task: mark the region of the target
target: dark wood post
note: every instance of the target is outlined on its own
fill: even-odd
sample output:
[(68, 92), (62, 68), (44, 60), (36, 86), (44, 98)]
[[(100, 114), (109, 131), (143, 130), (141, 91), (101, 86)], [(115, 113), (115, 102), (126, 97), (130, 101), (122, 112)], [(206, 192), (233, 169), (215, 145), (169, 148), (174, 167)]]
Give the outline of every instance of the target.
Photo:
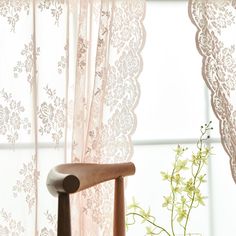
[(125, 236), (125, 212), (124, 193), (124, 179), (123, 177), (119, 177), (115, 179), (115, 186), (114, 205), (114, 215), (113, 234), (115, 236)]
[(59, 193), (58, 200), (58, 224), (57, 235), (60, 236), (71, 236), (71, 230), (70, 213), (70, 205), (69, 194), (63, 193)]

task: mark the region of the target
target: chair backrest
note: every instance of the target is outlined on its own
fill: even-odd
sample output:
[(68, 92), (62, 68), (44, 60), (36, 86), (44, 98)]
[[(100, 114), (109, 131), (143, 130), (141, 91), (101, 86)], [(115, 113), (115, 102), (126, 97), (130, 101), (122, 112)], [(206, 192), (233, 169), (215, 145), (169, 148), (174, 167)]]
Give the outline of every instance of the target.
[(69, 194), (81, 191), (96, 185), (103, 182), (115, 179), (114, 213), (113, 236), (125, 236), (125, 215), (124, 192), (124, 181), (123, 177), (135, 174), (135, 167), (133, 163), (105, 164), (79, 163), (74, 164), (65, 164), (54, 167), (48, 174), (47, 185), (48, 189), (54, 196), (58, 196), (58, 221), (57, 236), (71, 236), (70, 209)]

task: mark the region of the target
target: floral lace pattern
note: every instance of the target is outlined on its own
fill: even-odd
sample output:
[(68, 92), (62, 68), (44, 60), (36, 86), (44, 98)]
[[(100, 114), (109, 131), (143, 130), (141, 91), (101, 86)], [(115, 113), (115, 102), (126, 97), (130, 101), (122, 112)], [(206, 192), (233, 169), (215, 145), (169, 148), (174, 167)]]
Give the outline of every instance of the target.
[[(0, 63), (2, 69), (0, 75), (1, 86), (0, 93), (0, 138), (12, 144), (14, 151), (0, 150), (8, 159), (6, 165), (15, 166), (15, 179), (10, 185), (10, 189), (2, 201), (2, 205), (9, 205), (9, 211), (1, 210), (0, 215), (0, 235), (10, 235), (21, 236), (25, 235), (56, 236), (56, 218), (54, 205), (49, 205), (49, 194), (44, 183), (48, 166), (63, 162), (84, 162), (109, 163), (127, 161), (131, 157), (132, 151), (131, 136), (135, 127), (135, 120), (134, 109), (138, 101), (139, 91), (137, 78), (142, 68), (142, 62), (140, 54), (144, 40), (143, 20), (145, 5), (145, 0), (121, 0), (85, 1), (45, 0), (33, 1), (25, 0), (19, 1), (1, 0), (0, 5), (0, 15), (3, 21), (7, 20), (6, 27), (1, 28), (2, 45), (0, 43), (1, 58)], [(90, 189), (72, 197), (72, 204), (80, 203), (78, 207), (72, 207), (71, 211), (76, 210), (75, 217), (72, 217), (72, 234), (78, 236), (110, 236), (112, 227), (111, 205), (113, 205), (113, 183), (106, 183)], [(10, 200), (20, 205), (22, 212), (17, 211), (9, 204)], [(6, 173), (5, 165), (1, 165), (0, 173)], [(78, 230), (78, 220), (84, 222)], [(9, 24), (14, 35), (9, 29)], [(17, 98), (22, 95), (22, 99)]]
[[(28, 16), (30, 11), (31, 1), (29, 0), (23, 0), (17, 1), (5, 0), (0, 2), (0, 16), (4, 17), (6, 18), (8, 23), (11, 27), (11, 31), (15, 32), (16, 25), (19, 20), (20, 20), (20, 16), (21, 12), (25, 12)], [(63, 0), (40, 0), (38, 4), (38, 8), (42, 11), (46, 10), (50, 10), (52, 16), (55, 20), (55, 24), (58, 25), (59, 23), (60, 16), (62, 15), (63, 11), (63, 4), (66, 2)]]
[(0, 3), (0, 16), (4, 17), (6, 18), (8, 23), (11, 27), (11, 31), (15, 31), (16, 24), (19, 20), (20, 16), (20, 13), (24, 11), (27, 14), (29, 14), (30, 6), (30, 0), (13, 1), (9, 0), (2, 0)]
[(190, 16), (191, 19), (198, 29), (197, 34), (197, 45), (200, 52), (203, 57), (203, 64), (204, 78), (211, 91), (212, 97), (212, 106), (215, 113), (220, 122), (220, 130), (222, 139), (222, 143), (226, 151), (230, 157), (231, 169), (234, 180), (236, 183), (236, 153), (235, 149), (236, 135), (235, 129), (236, 125), (236, 112), (235, 95), (236, 83), (235, 79), (236, 73), (236, 61), (235, 44), (233, 40), (234, 36), (231, 36), (232, 40), (230, 40), (228, 35), (236, 33), (236, 1), (227, 0), (223, 1), (205, 1), (193, 0), (189, 2)]
[(62, 74), (65, 69), (67, 64), (67, 60), (66, 56), (68, 48), (68, 47), (66, 44), (64, 48), (65, 54), (65, 56), (61, 56), (61, 57), (57, 64), (58, 68), (58, 73), (61, 74)]
[(88, 43), (84, 38), (80, 37), (78, 39), (77, 59), (77, 63), (78, 62), (77, 66), (79, 67), (80, 71), (80, 73), (84, 72), (84, 70), (86, 67), (86, 55), (88, 47)]
[[(142, 62), (140, 54), (143, 45), (144, 37), (143, 22), (145, 2), (141, 0), (134, 3), (131, 1), (116, 1), (113, 9), (109, 4), (101, 6), (101, 15), (98, 35), (94, 83), (93, 90), (93, 97), (90, 104), (86, 103), (84, 113), (88, 114), (83, 121), (88, 128), (86, 142), (84, 145), (84, 156), (77, 155), (75, 161), (112, 163), (117, 162), (128, 161), (132, 154), (131, 134), (135, 128), (135, 119), (134, 110), (138, 100), (139, 90), (137, 78), (142, 68)], [(111, 236), (112, 214), (109, 210), (113, 200), (113, 188), (112, 183), (107, 183), (82, 192), (80, 198), (84, 207), (81, 210), (85, 228), (82, 235), (96, 235)], [(84, 49), (79, 57), (84, 57), (83, 61), (88, 62), (86, 50)], [(95, 226), (93, 228), (89, 219), (93, 219), (93, 223), (100, 227), (98, 231), (92, 231)], [(77, 48), (85, 48), (83, 45), (84, 40), (80, 39), (81, 45)], [(88, 66), (84, 64), (84, 69)], [(109, 55), (106, 54), (109, 50)]]
[(11, 235), (18, 236), (23, 236), (25, 231), (25, 228), (23, 227), (21, 222), (16, 220), (12, 217), (12, 214), (7, 212), (3, 209), (0, 212), (0, 235), (5, 236)]
[(61, 56), (60, 61), (58, 63), (58, 73), (61, 74), (62, 74), (64, 69), (65, 69), (66, 65), (66, 57), (65, 56)]
[[(143, 11), (145, 2), (141, 0), (136, 2), (128, 1), (121, 1), (115, 5), (112, 28), (111, 29), (112, 34), (111, 39), (111, 50), (115, 60), (111, 60), (109, 64), (107, 80), (104, 99), (104, 109), (109, 111), (108, 119), (103, 123), (102, 142), (101, 155), (106, 157), (112, 162), (128, 160), (132, 156), (131, 134), (134, 130), (136, 125), (134, 112), (139, 96), (139, 88), (137, 78), (142, 68), (142, 62), (140, 54), (144, 40), (144, 33), (142, 22), (144, 15)], [(111, 151), (111, 147), (115, 148), (112, 155), (108, 155)], [(123, 35), (127, 35), (128, 31), (128, 39)], [(112, 138), (108, 138), (109, 135)]]
[(47, 95), (50, 102), (51, 103), (43, 102), (40, 106), (38, 112), (38, 116), (41, 122), (39, 129), (39, 133), (42, 135), (47, 135), (51, 134), (52, 140), (55, 144), (59, 144), (60, 140), (63, 136), (65, 121), (65, 99), (60, 97), (56, 95), (56, 90), (52, 90), (47, 85), (44, 89)]
[(22, 179), (16, 181), (16, 185), (13, 186), (13, 193), (14, 197), (17, 197), (20, 193), (24, 193), (26, 202), (28, 206), (29, 213), (33, 212), (32, 211), (33, 206), (35, 206), (36, 198), (35, 200), (36, 185), (36, 181), (37, 183), (39, 177), (39, 173), (36, 169), (35, 164), (36, 159), (34, 156), (31, 161), (28, 164), (24, 163), (22, 167), (19, 172), (19, 175), (22, 176)]
[(59, 25), (59, 21), (60, 17), (61, 16), (63, 12), (63, 8), (62, 5), (64, 4), (65, 0), (40, 0), (38, 8), (42, 11), (47, 10), (51, 9), (50, 10), (52, 15), (55, 19), (55, 24), (58, 25)]
[(24, 49), (21, 52), (22, 57), (24, 57), (24, 61), (18, 61), (16, 66), (15, 66), (13, 70), (14, 74), (14, 77), (17, 78), (19, 77), (19, 74), (25, 72), (27, 79), (28, 84), (29, 82), (31, 89), (32, 87), (33, 76), (34, 64), (34, 60), (36, 60), (36, 58), (33, 58), (39, 56), (40, 49), (38, 46), (36, 49), (36, 54), (34, 57), (34, 47), (33, 36), (31, 36), (31, 41), (27, 44), (24, 45)]
[(7, 93), (3, 88), (0, 92), (0, 102), (1, 100), (0, 107), (0, 135), (1, 135), (5, 136), (8, 142), (14, 145), (19, 138), (19, 134), (22, 129), (26, 131), (29, 135), (31, 131), (31, 125), (27, 117), (22, 117), (25, 110), (26, 109), (22, 106), (21, 102), (14, 99), (11, 93)]
[(45, 227), (44, 226), (40, 232), (40, 236), (56, 236), (56, 234), (57, 224), (56, 226), (57, 220), (56, 215), (53, 215), (47, 211), (45, 214), (46, 220), (47, 218), (48, 223), (50, 226), (50, 228)]

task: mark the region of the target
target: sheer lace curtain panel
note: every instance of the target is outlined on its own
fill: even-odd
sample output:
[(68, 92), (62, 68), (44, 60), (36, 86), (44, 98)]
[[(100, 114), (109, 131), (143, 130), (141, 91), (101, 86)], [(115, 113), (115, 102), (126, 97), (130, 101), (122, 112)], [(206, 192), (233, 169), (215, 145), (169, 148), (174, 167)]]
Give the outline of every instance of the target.
[[(132, 148), (130, 137), (134, 130), (136, 122), (134, 109), (138, 101), (139, 93), (137, 78), (142, 68), (142, 62), (140, 54), (144, 41), (143, 21), (145, 9), (145, 0), (139, 0), (21, 0), (17, 1), (1, 0), (0, 5), (0, 164), (0, 182), (1, 190), (0, 213), (0, 235), (35, 236), (51, 236), (56, 235), (56, 214), (57, 202), (48, 192), (45, 184), (48, 171), (56, 164), (72, 162), (86, 162), (109, 163), (128, 161), (131, 156)], [(112, 227), (112, 185), (100, 185), (91, 190), (75, 196), (70, 200), (77, 210), (72, 212), (73, 226), (73, 235), (90, 236), (99, 235), (110, 236)]]
[(197, 28), (196, 41), (198, 49), (203, 58), (202, 73), (205, 81), (211, 92), (211, 101), (214, 112), (218, 119), (220, 124), (221, 140), (224, 147), (230, 158), (231, 170), (234, 181), (236, 182), (236, 78), (236, 54), (235, 50), (236, 26), (236, 0), (189, 0), (189, 14), (192, 21)]

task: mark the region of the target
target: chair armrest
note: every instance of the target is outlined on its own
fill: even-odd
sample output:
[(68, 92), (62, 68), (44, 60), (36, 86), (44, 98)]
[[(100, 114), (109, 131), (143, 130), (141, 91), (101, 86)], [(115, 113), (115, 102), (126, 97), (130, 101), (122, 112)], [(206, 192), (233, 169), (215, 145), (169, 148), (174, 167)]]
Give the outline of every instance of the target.
[(123, 177), (135, 174), (135, 167), (133, 163), (129, 162), (130, 163), (106, 164), (80, 163), (64, 164), (55, 167), (49, 172), (47, 180), (47, 186), (50, 193), (55, 196), (59, 193), (73, 193), (78, 192), (98, 184), (109, 180), (116, 179), (121, 176)]

